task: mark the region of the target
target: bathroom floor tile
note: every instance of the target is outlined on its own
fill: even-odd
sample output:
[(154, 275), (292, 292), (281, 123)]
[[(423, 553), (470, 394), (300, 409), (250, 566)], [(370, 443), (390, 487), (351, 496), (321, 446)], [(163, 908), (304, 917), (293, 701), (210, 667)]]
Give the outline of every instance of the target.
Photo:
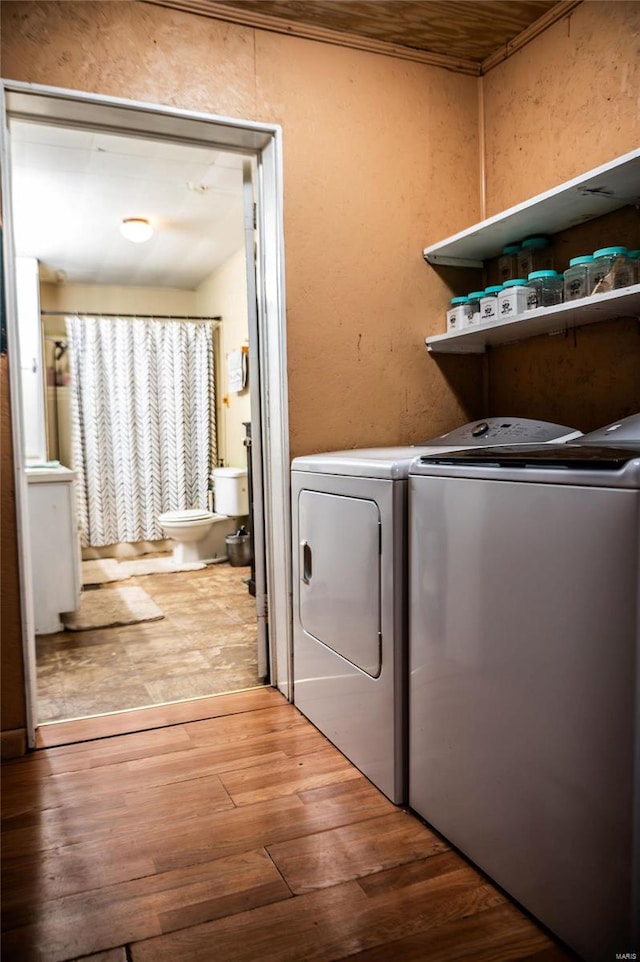
[(260, 683), (257, 677), (257, 670), (244, 670), (235, 668), (231, 671), (224, 669), (213, 669), (192, 675), (182, 676), (169, 681), (163, 680), (149, 682), (145, 686), (150, 696), (150, 704), (163, 703), (173, 700), (180, 700), (203, 697), (208, 695), (254, 687)]
[(146, 684), (148, 680), (154, 680), (158, 678), (173, 680), (177, 675), (187, 675), (211, 668), (209, 662), (202, 652), (197, 650), (189, 650), (177, 651), (170, 649), (161, 653), (156, 652), (151, 659), (145, 655), (136, 658), (135, 654), (127, 652), (126, 656), (130, 664), (134, 669), (138, 679)]
[(186, 635), (194, 648), (210, 653), (221, 646), (234, 645), (240, 645), (247, 651), (255, 655), (256, 647), (256, 632), (255, 625), (247, 625), (232, 623), (221, 632), (214, 629), (200, 630), (189, 630)]
[(36, 638), (38, 681), (38, 719), (41, 723), (136, 708), (250, 688), (260, 684), (257, 674), (257, 635), (255, 602), (241, 579), (249, 575), (249, 568), (233, 568), (227, 563), (193, 571), (143, 575), (127, 580), (128, 585), (142, 587), (163, 611), (165, 617), (159, 621), (78, 632), (61, 632)]
[(145, 686), (136, 684), (128, 685), (121, 684), (116, 687), (102, 689), (98, 688), (94, 691), (75, 692), (65, 698), (65, 714), (49, 718), (38, 718), (42, 722), (87, 717), (97, 714), (103, 714), (109, 712), (130, 710), (143, 707), (148, 707), (154, 704)]

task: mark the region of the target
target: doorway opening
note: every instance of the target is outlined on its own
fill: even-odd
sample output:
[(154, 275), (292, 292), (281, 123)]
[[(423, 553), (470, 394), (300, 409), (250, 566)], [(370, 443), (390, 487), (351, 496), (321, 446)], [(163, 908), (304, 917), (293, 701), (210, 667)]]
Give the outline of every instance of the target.
[[(12, 380), (12, 402), (22, 406), (16, 449), (22, 565), (28, 576), (22, 602), (32, 733), (38, 723), (203, 697), (270, 681), (288, 695), (290, 650), (288, 623), (288, 548), (280, 540), (288, 525), (288, 472), (284, 343), (275, 339), (283, 327), (281, 205), (277, 129), (60, 91), (48, 95), (9, 84), (4, 88), (8, 119), (5, 135), (12, 179), (8, 266), (15, 255), (37, 260), (41, 362), (35, 373), (43, 390), (45, 448), (31, 445), (27, 394)], [(82, 512), (94, 515), (114, 479), (100, 475), (100, 459), (81, 461), (89, 430), (75, 396), (80, 356), (70, 348), (79, 325), (136, 325), (141, 329), (150, 325), (210, 327), (212, 349), (212, 416), (185, 418), (182, 435), (203, 434), (209, 460), (202, 461), (198, 485), (172, 504), (140, 484), (123, 509), (112, 505), (111, 532), (134, 500), (143, 519), (133, 540), (92, 534), (81, 523), (83, 597), (102, 613), (125, 592), (125, 618), (117, 611), (110, 626), (80, 620), (80, 629), (65, 615), (59, 632), (38, 629), (37, 531), (31, 492), (48, 487), (32, 474), (64, 466), (79, 474), (84, 483)], [(215, 476), (221, 467), (253, 479), (249, 512), (228, 517), (230, 564), (215, 551), (185, 561), (157, 519), (168, 511), (215, 510)], [(131, 245), (116, 235), (118, 224), (129, 216), (147, 220), (157, 233), (150, 245)], [(116, 378), (104, 393), (103, 407), (130, 425), (140, 412), (124, 409)], [(25, 343), (18, 286), (8, 270), (8, 322), (14, 312), (16, 342)], [(196, 456), (163, 440), (167, 462), (189, 461), (181, 479), (190, 480)], [(117, 467), (117, 483), (146, 474), (138, 464), (130, 471), (127, 454)], [(149, 449), (147, 477), (172, 471)], [(242, 546), (249, 531), (253, 554), (237, 556), (236, 521)], [(191, 375), (182, 375), (183, 387), (199, 393)], [(142, 592), (142, 609), (133, 611), (132, 592)], [(65, 669), (76, 669), (76, 680), (65, 683)], [(109, 222), (114, 235), (101, 235), (101, 222)]]

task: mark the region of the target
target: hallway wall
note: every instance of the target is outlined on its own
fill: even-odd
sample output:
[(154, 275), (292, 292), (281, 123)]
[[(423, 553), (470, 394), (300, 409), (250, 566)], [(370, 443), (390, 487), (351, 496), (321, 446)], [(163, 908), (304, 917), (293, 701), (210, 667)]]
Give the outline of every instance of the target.
[(0, 719), (1, 738), (0, 743), (3, 758), (22, 754), (26, 748), (26, 713), (24, 701), (24, 675), (22, 657), (21, 624), (19, 593), (15, 488), (13, 470), (13, 453), (9, 396), (9, 358), (3, 354), (0, 359), (0, 581), (2, 588), (2, 603), (0, 607), (0, 633), (2, 640)]

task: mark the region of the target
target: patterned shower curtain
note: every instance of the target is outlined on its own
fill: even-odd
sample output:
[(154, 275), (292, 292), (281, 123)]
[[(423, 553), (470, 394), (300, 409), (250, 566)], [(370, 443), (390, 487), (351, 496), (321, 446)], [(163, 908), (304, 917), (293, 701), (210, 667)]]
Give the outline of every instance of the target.
[(116, 543), (163, 539), (164, 535), (156, 519), (164, 511), (207, 506), (208, 478), (216, 459), (214, 360), (214, 326), (211, 322), (81, 316), (66, 317), (71, 379), (73, 467), (78, 471), (78, 511), (82, 545), (97, 547)]

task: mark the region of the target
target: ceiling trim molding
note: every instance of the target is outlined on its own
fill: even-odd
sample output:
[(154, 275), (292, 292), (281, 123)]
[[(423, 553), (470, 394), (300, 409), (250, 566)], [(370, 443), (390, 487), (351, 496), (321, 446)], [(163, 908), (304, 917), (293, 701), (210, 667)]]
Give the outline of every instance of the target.
[(213, 0), (141, 0), (145, 3), (179, 10), (263, 30), (356, 49), (438, 67), (466, 75), (477, 76), (481, 75), (481, 65), (477, 62), (435, 53), (345, 32), (262, 14), (255, 11), (228, 7)]
[(528, 27), (506, 44), (498, 51), (486, 58), (481, 64), (480, 73), (484, 75), (521, 49), (558, 21), (569, 16), (584, 0), (562, 0)]

